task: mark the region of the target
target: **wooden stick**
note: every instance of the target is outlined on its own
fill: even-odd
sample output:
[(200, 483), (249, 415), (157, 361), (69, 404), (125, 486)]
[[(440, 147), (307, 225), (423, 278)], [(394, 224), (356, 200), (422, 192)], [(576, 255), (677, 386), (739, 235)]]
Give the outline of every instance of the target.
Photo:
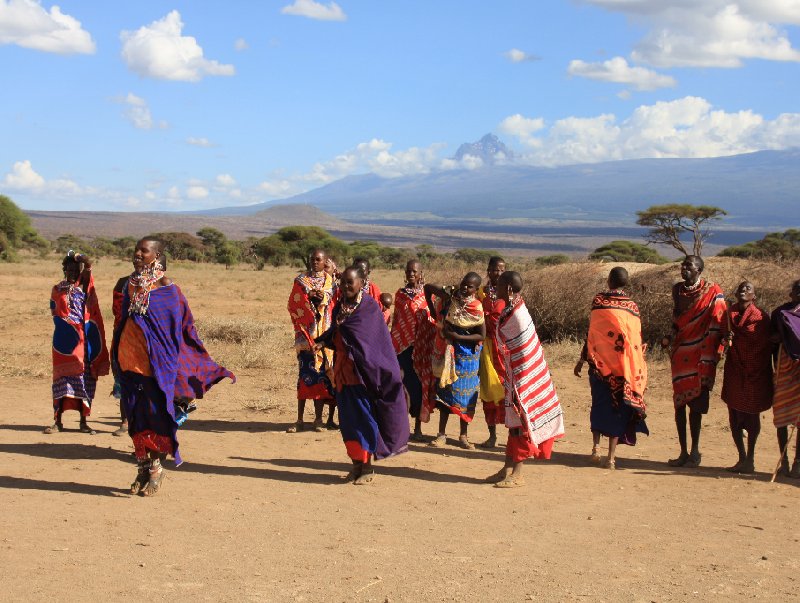
[(782, 462), (788, 451), (788, 449), (794, 435), (795, 430), (797, 426), (797, 422), (800, 421), (800, 416), (798, 416), (795, 421), (790, 432), (788, 434), (787, 440), (785, 445), (782, 450), (780, 457), (771, 478), (770, 483), (774, 482), (776, 478)]

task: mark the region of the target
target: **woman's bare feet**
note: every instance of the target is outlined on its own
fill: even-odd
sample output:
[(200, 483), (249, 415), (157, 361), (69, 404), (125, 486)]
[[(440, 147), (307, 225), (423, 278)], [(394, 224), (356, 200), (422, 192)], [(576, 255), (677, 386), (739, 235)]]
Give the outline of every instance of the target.
[(505, 479), (494, 484), (494, 487), (499, 488), (513, 488), (523, 486), (525, 482), (522, 477), (515, 476), (512, 474)]

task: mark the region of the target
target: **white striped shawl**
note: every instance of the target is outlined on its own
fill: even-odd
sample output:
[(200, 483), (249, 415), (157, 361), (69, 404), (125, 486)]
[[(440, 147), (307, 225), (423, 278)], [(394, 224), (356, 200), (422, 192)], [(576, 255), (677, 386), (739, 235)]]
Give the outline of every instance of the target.
[(523, 300), (519, 296), (510, 308), (501, 316), (496, 333), (496, 340), (506, 367), (506, 424), (510, 427), (521, 426), (534, 444), (538, 445), (544, 441), (564, 435), (563, 413), (535, 327)]

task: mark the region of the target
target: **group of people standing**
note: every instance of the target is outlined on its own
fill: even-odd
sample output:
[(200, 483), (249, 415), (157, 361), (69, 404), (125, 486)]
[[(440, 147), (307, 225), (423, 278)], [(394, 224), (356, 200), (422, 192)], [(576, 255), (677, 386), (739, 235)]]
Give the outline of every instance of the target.
[[(410, 259), (405, 268), (405, 283), (391, 299), (369, 277), (369, 262), (360, 258), (340, 275), (324, 250), (317, 249), (310, 258), (311, 269), (296, 278), (289, 301), (299, 365), (298, 420), (288, 431), (302, 431), (304, 399), (311, 398), (318, 404), (314, 429), (323, 430), (322, 408), (330, 405), (327, 427), (335, 428), (334, 407), (339, 406), (342, 435), (355, 468), (347, 477), (359, 485), (375, 479), (371, 461), (405, 451), (408, 439), (438, 448), (447, 445), (447, 425), (451, 414), (459, 418), (458, 446), (473, 449), (467, 431), (481, 400), (490, 438), (477, 446), (492, 448), (497, 445), (497, 425), (508, 427), (505, 467), (487, 479), (500, 487), (520, 486), (522, 461), (529, 457), (550, 459), (554, 441), (564, 434), (563, 412), (533, 322), (520, 294), (523, 284), (519, 273), (506, 271), (504, 259), (493, 256), (488, 263), (486, 283), (477, 272), (467, 273), (457, 287), (425, 283), (421, 262)], [(673, 329), (660, 343), (670, 354), (676, 427), (681, 452), (667, 463), (674, 467), (699, 467), (702, 414), (707, 414), (718, 363), (726, 353), (722, 397), (728, 407), (731, 431), (739, 459), (728, 471), (752, 474), (761, 412), (773, 407), (784, 475), (800, 478), (797, 451), (793, 464), (788, 461), (788, 426), (800, 423), (800, 280), (793, 285), (789, 301), (769, 315), (755, 304), (755, 287), (745, 280), (737, 289), (734, 303), (727, 304), (720, 286), (702, 277), (704, 262), (699, 256), (688, 256), (681, 264), (682, 281), (673, 286)], [(591, 399), (592, 463), (615, 469), (617, 444), (636, 445), (637, 434), (649, 434), (646, 419), (647, 361), (639, 308), (627, 292), (631, 278), (623, 267), (610, 270), (606, 288), (593, 297), (588, 334), (574, 373), (580, 378), (584, 364), (588, 364)], [(438, 410), (438, 432), (430, 441), (422, 435), (422, 426)], [(401, 416), (407, 411), (415, 421), (412, 434)], [(608, 454), (600, 455), (600, 438), (608, 437)], [(388, 310), (393, 301), (394, 311), (389, 321)]]
[[(360, 486), (375, 479), (371, 461), (407, 451), (408, 441), (426, 442), (421, 427), (435, 411), (439, 411), (439, 431), (429, 445), (439, 448), (447, 444), (446, 427), (451, 414), (459, 418), (459, 446), (469, 449), (475, 448), (467, 436), (482, 390), (490, 392), (484, 401), (487, 417), (491, 416), (491, 437), (482, 446), (495, 447), (497, 423), (510, 428), (504, 469), (489, 478), (500, 487), (520, 486), (522, 461), (531, 456), (549, 458), (555, 440), (564, 434), (563, 414), (536, 331), (520, 294), (523, 284), (518, 272), (506, 272), (503, 258), (492, 258), (486, 285), (475, 271), (465, 275), (457, 287), (425, 283), (421, 263), (410, 259), (405, 268), (405, 284), (389, 300), (371, 279), (368, 260), (358, 259), (340, 274), (324, 250), (316, 249), (309, 259), (310, 270), (296, 277), (287, 306), (294, 326), (299, 369), (298, 390), (298, 421), (288, 429), (292, 432), (304, 430), (302, 409), (309, 396), (317, 403), (314, 429), (323, 430), (322, 415), (324, 404), (337, 405), (342, 436), (354, 469), (345, 477)], [(394, 311), (389, 322), (384, 314), (393, 301)], [(415, 420), (412, 434), (407, 415)], [(322, 386), (311, 392), (309, 384)]]
[[(502, 489), (522, 485), (522, 463), (528, 458), (550, 459), (555, 440), (565, 435), (563, 411), (535, 327), (521, 295), (524, 281), (497, 256), (489, 260), (485, 282), (479, 274), (469, 271), (456, 286), (425, 283), (421, 262), (408, 260), (404, 285), (392, 296), (382, 292), (370, 277), (369, 260), (358, 258), (341, 273), (324, 250), (316, 248), (309, 257), (309, 269), (295, 278), (288, 302), (298, 362), (297, 419), (288, 432), (304, 431), (305, 401), (314, 401), (314, 430), (340, 429), (352, 468), (345, 477), (358, 486), (375, 481), (373, 462), (407, 451), (409, 440), (440, 448), (448, 444), (447, 427), (451, 414), (459, 421), (458, 447), (474, 449), (467, 432), (481, 400), (490, 438), (477, 446), (494, 449), (498, 442), (497, 425), (508, 427), (504, 467), (486, 479)], [(167, 277), (163, 242), (149, 237), (136, 242), (132, 273), (119, 279), (114, 290), (114, 330), (108, 349), (89, 256), (69, 251), (62, 263), (64, 279), (52, 288), (50, 304), (54, 322), (52, 353), (54, 422), (44, 433), (61, 432), (66, 410), (79, 411), (81, 432), (94, 433), (87, 423), (99, 376), (113, 372), (123, 426), (117, 433), (131, 436), (138, 466), (130, 492), (156, 495), (164, 478), (163, 459), (169, 454), (180, 464), (177, 430), (209, 388), (232, 373), (212, 360), (196, 332), (188, 302), (178, 286)], [(769, 314), (757, 306), (754, 285), (746, 280), (737, 287), (734, 302), (727, 304), (719, 286), (703, 277), (703, 259), (689, 255), (681, 264), (681, 281), (673, 286), (673, 330), (660, 344), (670, 351), (675, 419), (681, 453), (668, 464), (675, 467), (699, 467), (702, 415), (707, 413), (718, 362), (726, 354), (722, 393), (739, 459), (729, 471), (752, 474), (761, 413), (772, 406), (784, 474), (800, 479), (798, 449), (790, 465), (788, 427), (800, 423), (800, 280), (791, 285), (790, 300)], [(615, 469), (617, 444), (635, 445), (638, 433), (648, 434), (646, 415), (647, 364), (639, 308), (626, 291), (631, 281), (624, 267), (611, 269), (606, 288), (593, 297), (588, 334), (574, 374), (580, 378), (584, 364), (589, 365), (593, 446), (589, 461)], [(438, 411), (438, 432), (429, 442), (421, 428)], [(605, 459), (598, 448), (603, 435), (609, 439)]]

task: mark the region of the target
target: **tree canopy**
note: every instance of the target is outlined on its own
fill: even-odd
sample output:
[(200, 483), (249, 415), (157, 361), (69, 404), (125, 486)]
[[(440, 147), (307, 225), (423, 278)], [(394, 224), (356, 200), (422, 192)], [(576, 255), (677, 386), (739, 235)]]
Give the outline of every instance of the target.
[(49, 245), (36, 231), (31, 224), (30, 219), (10, 198), (4, 195), (0, 195), (0, 261), (9, 261), (14, 260), (18, 249), (27, 248), (41, 250), (48, 249)]
[(662, 264), (668, 262), (669, 260), (650, 247), (636, 242), (624, 240), (615, 240), (595, 249), (588, 257), (592, 260), (607, 260), (617, 262), (634, 262), (641, 263)]
[(762, 259), (777, 261), (786, 261), (800, 258), (800, 229), (790, 229), (783, 232), (769, 233), (761, 240), (749, 242), (739, 246), (732, 246), (724, 249), (717, 255), (731, 257)]
[[(696, 206), (688, 204), (667, 204), (652, 206), (645, 210), (636, 212), (638, 217), (637, 224), (651, 229), (645, 238), (649, 244), (664, 244), (672, 247), (686, 255), (701, 255), (703, 245), (710, 235), (709, 225), (711, 221), (719, 220), (728, 213), (721, 208), (706, 205)], [(691, 237), (691, 252), (682, 240), (687, 237)]]

